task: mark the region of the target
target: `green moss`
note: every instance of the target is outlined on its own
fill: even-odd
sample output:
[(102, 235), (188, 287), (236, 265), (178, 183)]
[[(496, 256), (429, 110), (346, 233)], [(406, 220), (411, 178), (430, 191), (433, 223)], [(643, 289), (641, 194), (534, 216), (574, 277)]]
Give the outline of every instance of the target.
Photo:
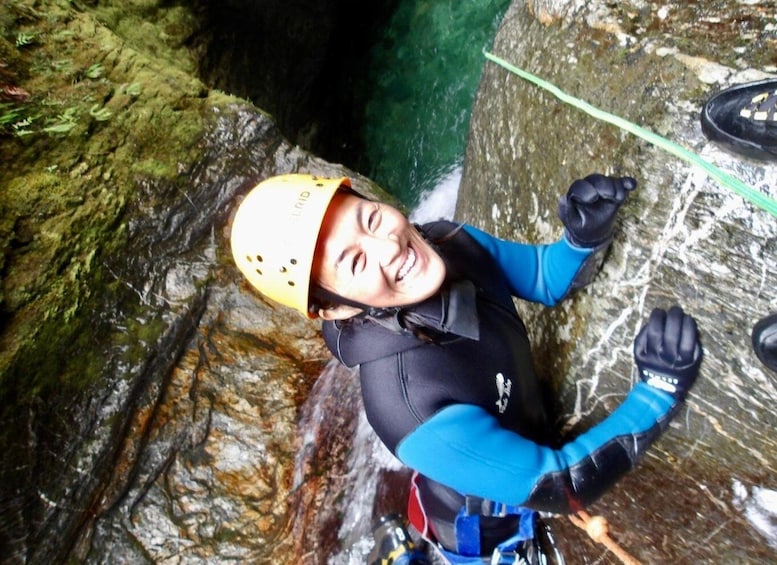
[(171, 164), (154, 158), (149, 158), (136, 163), (133, 163), (130, 170), (134, 173), (146, 176), (160, 178), (173, 178), (176, 172), (174, 168), (171, 167)]
[[(31, 118), (30, 135), (16, 136), (11, 126), (0, 130), (0, 150), (5, 160), (0, 172), (0, 268), (3, 274), (0, 290), (0, 314), (5, 322), (0, 339), (0, 402), (6, 411), (58, 392), (83, 390), (110, 369), (105, 364), (119, 352), (124, 363), (142, 363), (167, 327), (153, 308), (138, 303), (138, 294), (107, 267), (108, 260), (122, 255), (127, 245), (129, 214), (138, 214), (149, 199), (180, 198), (180, 193), (160, 194), (138, 191), (141, 187), (183, 182), (179, 175), (200, 156), (198, 143), (206, 127), (205, 117), (214, 105), (226, 105), (236, 100), (222, 93), (211, 92), (176, 66), (162, 64), (129, 47), (126, 41), (97, 23), (91, 14), (78, 12), (67, 2), (36, 2), (36, 11), (27, 11), (21, 2), (13, 2), (12, 11), (0, 14), (0, 54), (4, 63), (1, 80), (29, 92), (29, 98), (0, 107), (0, 113), (17, 112), (13, 120)], [(173, 58), (184, 48), (182, 38), (192, 24), (182, 7), (164, 15), (158, 48), (175, 46), (166, 53)], [(21, 30), (36, 34), (36, 41), (20, 51), (8, 40)], [(111, 323), (95, 315), (121, 311), (127, 326), (117, 332)], [(153, 2), (131, 2), (125, 7), (131, 11), (163, 10)], [(118, 10), (121, 6), (100, 2), (100, 9)], [(74, 127), (57, 129), (52, 126), (71, 122)]]
[(11, 179), (6, 192), (10, 208), (21, 214), (24, 210), (33, 211), (41, 217), (48, 217), (84, 203), (83, 195), (68, 193), (68, 185), (61, 176), (47, 171), (34, 171), (29, 174), (19, 178)]
[[(22, 313), (27, 319), (17, 319), (16, 342), (13, 349), (4, 351), (0, 360), (3, 378), (0, 382), (0, 395), (7, 400), (13, 399), (14, 403), (23, 405), (29, 403), (33, 398), (67, 390), (77, 391), (96, 380), (105, 368), (105, 359), (95, 351), (93, 342), (97, 328), (87, 316), (72, 316), (59, 303), (55, 295), (46, 300), (36, 303), (35, 307)], [(42, 316), (35, 311), (39, 308), (45, 310)], [(81, 309), (90, 304), (91, 300), (86, 300)]]
[(109, 0), (100, 2), (92, 11), (96, 18), (104, 25), (138, 51), (174, 66), (181, 70), (192, 74), (196, 73), (196, 60), (189, 51), (187, 46), (189, 38), (200, 28), (200, 22), (196, 14), (187, 6), (171, 6), (169, 2), (161, 2), (157, 0), (146, 0), (116, 1)]

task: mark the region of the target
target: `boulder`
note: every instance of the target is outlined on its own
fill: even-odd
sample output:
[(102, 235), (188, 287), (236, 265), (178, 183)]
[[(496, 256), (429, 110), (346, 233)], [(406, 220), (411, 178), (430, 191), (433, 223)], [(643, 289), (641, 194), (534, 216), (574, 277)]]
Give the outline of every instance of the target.
[[(613, 411), (636, 381), (631, 342), (653, 308), (679, 304), (697, 319), (705, 352), (701, 375), (682, 412), (638, 467), (590, 509), (606, 517), (615, 536), (634, 556), (645, 563), (773, 561), (777, 554), (771, 523), (775, 509), (765, 502), (775, 491), (775, 374), (759, 362), (751, 346), (751, 331), (757, 320), (777, 310), (777, 223), (773, 216), (691, 165), (630, 134), (560, 101), (554, 95), (489, 62), (485, 68), (472, 118), (457, 216), (506, 238), (534, 242), (551, 241), (562, 234), (556, 214), (557, 200), (573, 180), (594, 172), (634, 176), (640, 183), (621, 213), (617, 235), (601, 273), (591, 286), (553, 309), (519, 303), (531, 335), (539, 371), (557, 387), (563, 408), (559, 423), (570, 434), (580, 433)], [(494, 41), (493, 54), (556, 85), (563, 91), (672, 140), (771, 198), (777, 196), (775, 166), (729, 154), (703, 138), (698, 116), (707, 97), (727, 85), (761, 78), (777, 71), (763, 50), (775, 44), (767, 11), (760, 3), (725, 5), (627, 3), (536, 2), (513, 2)], [(557, 538), (573, 562), (595, 561), (605, 551), (563, 520), (553, 520)], [(752, 42), (737, 48), (735, 30), (745, 18)]]
[(0, 383), (3, 461), (0, 465), (0, 545), (8, 562), (215, 562), (238, 559), (272, 563), (299, 563), (292, 536), (295, 502), (292, 486), (301, 407), (328, 358), (315, 323), (262, 300), (243, 283), (231, 260), (228, 243), (229, 216), (240, 196), (263, 177), (293, 171), (352, 176), (359, 190), (376, 195), (374, 184), (338, 165), (329, 164), (287, 141), (270, 115), (245, 100), (209, 88), (192, 73), (196, 65), (184, 42), (197, 29), (195, 13), (150, 2), (77, 6), (55, 2), (10, 2), (1, 22), (16, 38), (16, 45), (3, 40), (0, 81), (3, 85), (0, 185), (2, 264)]

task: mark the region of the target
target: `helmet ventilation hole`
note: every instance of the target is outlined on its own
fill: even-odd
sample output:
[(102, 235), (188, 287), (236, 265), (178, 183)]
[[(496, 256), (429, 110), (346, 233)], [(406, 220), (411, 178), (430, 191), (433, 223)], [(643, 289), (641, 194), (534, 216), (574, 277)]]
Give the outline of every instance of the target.
[(262, 271), (258, 268), (254, 270), (256, 271), (256, 273), (261, 276), (263, 275)]
[(297, 264), (297, 260), (293, 258), (289, 260), (292, 265), (296, 265)]
[(296, 285), (295, 284), (293, 281), (288, 281), (288, 285), (292, 287)]

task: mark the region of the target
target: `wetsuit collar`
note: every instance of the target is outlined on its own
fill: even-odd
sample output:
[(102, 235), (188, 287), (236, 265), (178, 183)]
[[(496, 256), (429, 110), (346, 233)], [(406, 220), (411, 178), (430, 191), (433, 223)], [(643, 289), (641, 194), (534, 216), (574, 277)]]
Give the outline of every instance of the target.
[(450, 285), (448, 292), (441, 295), (444, 306), (442, 310), (442, 319), (439, 326), (442, 331), (475, 340), (479, 340), (479, 320), (477, 312), (475, 284), (468, 280), (461, 280)]
[(419, 325), (434, 331), (456, 337), (464, 337), (475, 340), (479, 339), (479, 322), (476, 303), (476, 290), (474, 284), (467, 280), (460, 280), (448, 284), (439, 292), (421, 303), (403, 308), (373, 309), (364, 314), (365, 318), (373, 321), (386, 328), (399, 333), (409, 332), (413, 325)]

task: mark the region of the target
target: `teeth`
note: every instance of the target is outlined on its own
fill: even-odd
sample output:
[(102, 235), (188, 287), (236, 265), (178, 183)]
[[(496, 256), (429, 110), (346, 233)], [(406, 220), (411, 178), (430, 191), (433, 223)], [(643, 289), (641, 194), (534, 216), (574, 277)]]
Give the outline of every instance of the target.
[(408, 248), (408, 255), (406, 261), (400, 270), (398, 274), (397, 280), (401, 281), (408, 274), (415, 264), (416, 260), (416, 254), (412, 248)]

